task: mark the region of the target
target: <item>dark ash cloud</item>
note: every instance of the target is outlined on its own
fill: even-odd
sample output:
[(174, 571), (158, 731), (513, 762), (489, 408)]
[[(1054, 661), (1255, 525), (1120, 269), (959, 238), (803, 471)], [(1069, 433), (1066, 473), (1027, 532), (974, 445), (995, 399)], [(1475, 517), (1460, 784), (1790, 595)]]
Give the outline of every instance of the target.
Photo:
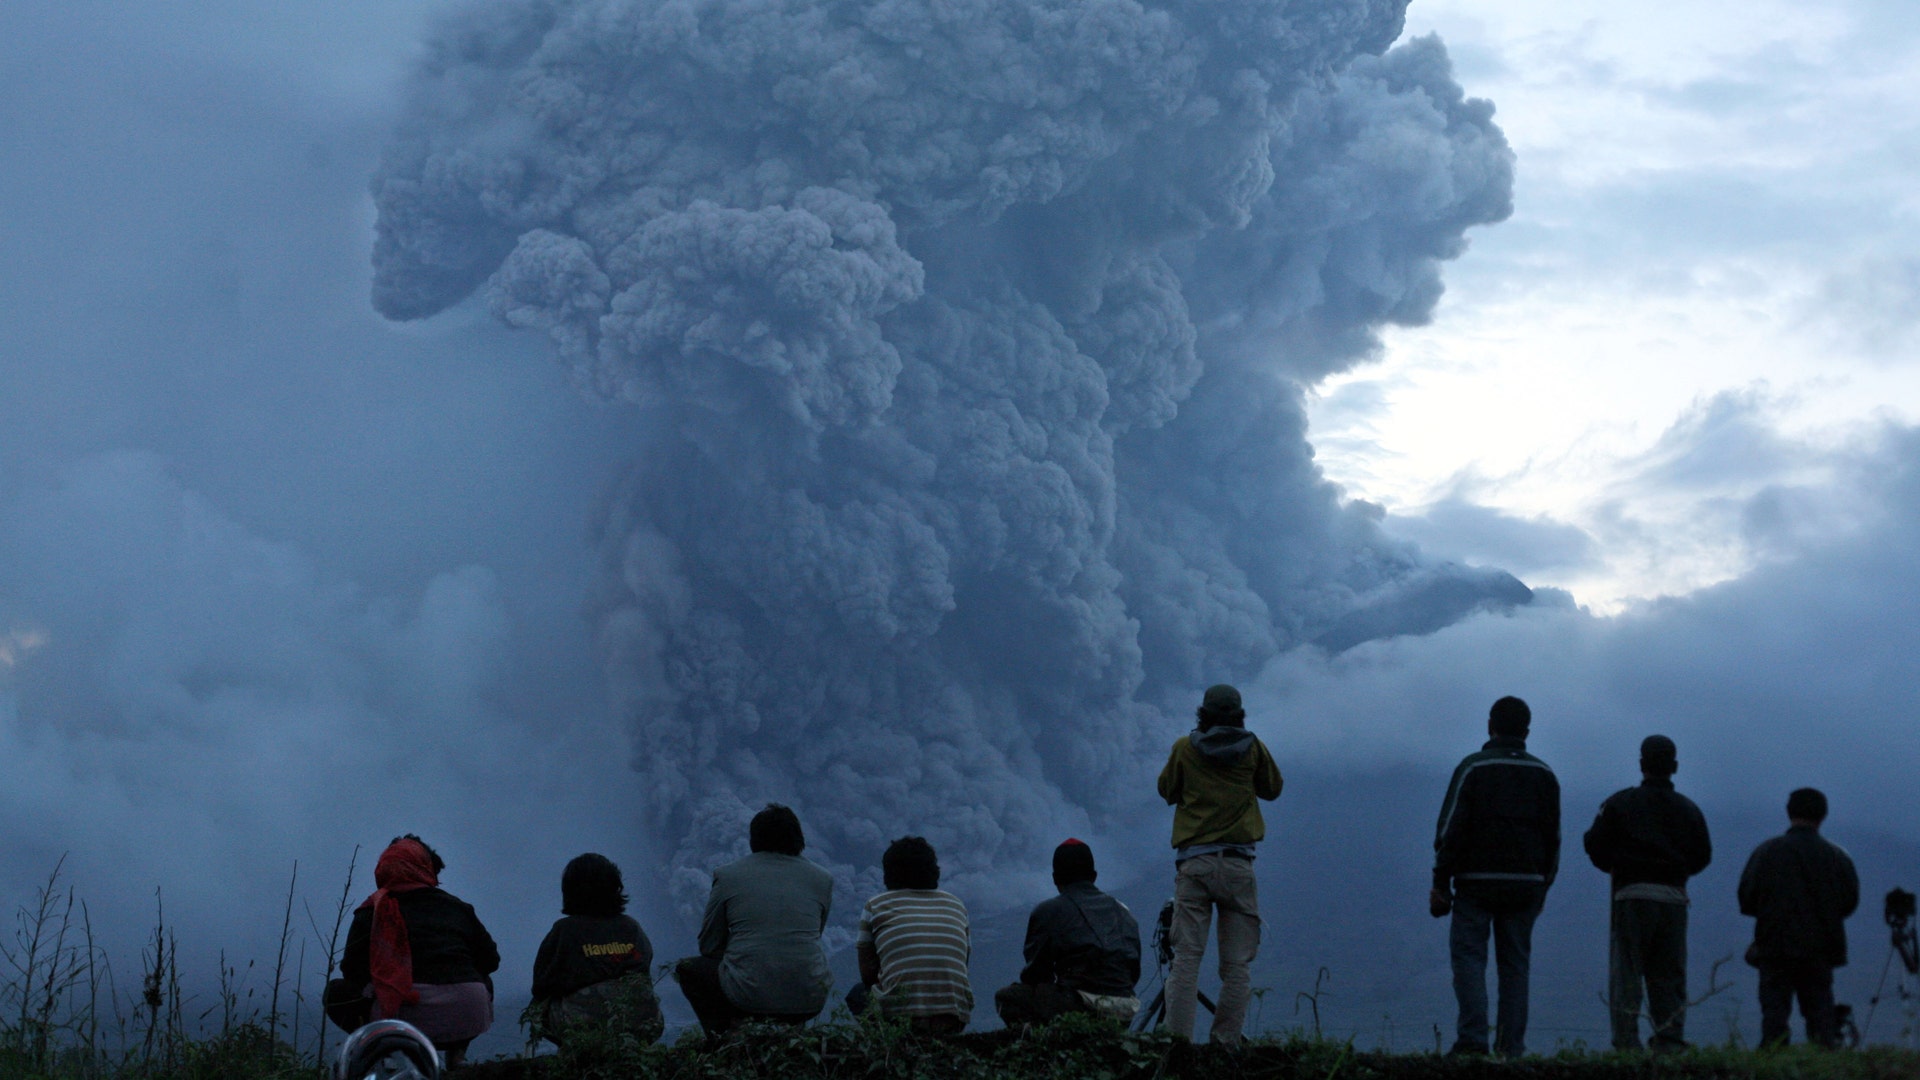
[(483, 3), (441, 26), (373, 187), (379, 211), (373, 302), (389, 318), (423, 318), (479, 290), (508, 325), (541, 330), (583, 390), (640, 408), (649, 432), (600, 529), (607, 572), (595, 606), (601, 648), (658, 826), (682, 839), (671, 888), (690, 907), (751, 808), (768, 797), (794, 801), (844, 882), (902, 830), (932, 837), (963, 888), (1032, 863), (1062, 828), (1080, 829), (1130, 804), (1196, 686), (1253, 673), (1297, 642), (1429, 632), (1473, 610), (1526, 603), (1527, 589), (1506, 574), (1427, 564), (1321, 478), (1305, 439), (1300, 385), (1373, 353), (1379, 325), (1423, 322), (1441, 292), (1437, 265), (1464, 250), (1463, 232), (1508, 214), (1512, 159), (1486, 102), (1464, 98), (1437, 39), (1397, 46), (1404, 4), (1388, 0), (1074, 3)]

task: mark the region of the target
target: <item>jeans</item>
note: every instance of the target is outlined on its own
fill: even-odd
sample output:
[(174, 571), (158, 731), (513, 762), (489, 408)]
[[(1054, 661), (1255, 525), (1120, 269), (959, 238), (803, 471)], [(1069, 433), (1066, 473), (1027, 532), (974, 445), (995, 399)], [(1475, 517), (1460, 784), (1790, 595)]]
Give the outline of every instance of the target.
[(1839, 1045), (1832, 988), (1832, 968), (1815, 962), (1789, 962), (1763, 964), (1758, 968), (1762, 1045), (1784, 1045), (1790, 1041), (1790, 1021), (1793, 999), (1798, 996), (1808, 1041), (1820, 1046), (1833, 1047)]
[(1687, 907), (1681, 904), (1642, 899), (1613, 900), (1611, 917), (1609, 986), (1614, 1049), (1623, 1050), (1640, 1049), (1639, 1030), (1643, 980), (1652, 1028), (1650, 1043), (1657, 1049), (1683, 1048), (1686, 997)]
[(1531, 930), (1541, 909), (1539, 903), (1519, 910), (1491, 910), (1462, 893), (1454, 901), (1450, 934), (1450, 951), (1458, 1013), (1455, 1052), (1487, 1052), (1489, 1027), (1486, 973), (1489, 934), (1493, 942), (1498, 975), (1498, 1017), (1496, 1037), (1492, 1049), (1503, 1056), (1516, 1057), (1524, 1054), (1528, 1007)]
[(1219, 966), (1222, 988), (1209, 1040), (1230, 1045), (1240, 1042), (1251, 987), (1249, 966), (1258, 951), (1261, 924), (1252, 860), (1214, 853), (1181, 860), (1176, 869), (1175, 910), (1170, 931), (1173, 958), (1166, 986), (1167, 1027), (1174, 1036), (1191, 1040), (1195, 1022), (1199, 974), (1211, 923), (1217, 908)]

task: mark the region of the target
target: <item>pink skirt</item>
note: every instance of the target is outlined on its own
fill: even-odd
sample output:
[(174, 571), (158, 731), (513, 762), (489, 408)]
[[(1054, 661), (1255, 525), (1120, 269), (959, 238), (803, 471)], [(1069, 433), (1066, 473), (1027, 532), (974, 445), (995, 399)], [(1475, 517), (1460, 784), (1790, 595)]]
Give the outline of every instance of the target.
[[(401, 1006), (396, 1018), (413, 1025), (437, 1045), (445, 1043), (463, 1043), (487, 1031), (493, 1022), (493, 1001), (484, 983), (471, 982), (456, 984), (415, 984), (414, 988), (420, 997), (418, 1002)], [(376, 1002), (374, 1009), (375, 1018), (386, 1018)]]

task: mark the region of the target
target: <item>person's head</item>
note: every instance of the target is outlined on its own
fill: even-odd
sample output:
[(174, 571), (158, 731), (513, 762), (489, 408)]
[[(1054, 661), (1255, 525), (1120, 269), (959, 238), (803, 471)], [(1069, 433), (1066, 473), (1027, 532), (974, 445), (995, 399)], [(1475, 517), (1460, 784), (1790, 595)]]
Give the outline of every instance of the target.
[(1662, 778), (1671, 777), (1677, 770), (1677, 748), (1672, 739), (1662, 735), (1651, 735), (1643, 740), (1640, 750), (1640, 767), (1645, 776)]
[(629, 899), (624, 890), (622, 876), (618, 866), (605, 856), (595, 853), (586, 853), (573, 858), (563, 870), (561, 885), (563, 897), (563, 914), (574, 916), (614, 916), (624, 912)]
[(380, 888), (437, 885), (439, 872), (444, 869), (445, 863), (437, 853), (416, 835), (406, 834), (393, 839), (377, 860), (374, 873), (376, 886)]
[(1490, 734), (1497, 737), (1526, 738), (1529, 733), (1531, 716), (1530, 709), (1522, 699), (1512, 696), (1505, 696), (1493, 703), (1489, 713), (1488, 725)]
[(791, 808), (777, 803), (769, 803), (751, 819), (749, 830), (749, 845), (752, 852), (770, 852), (794, 856), (800, 855), (805, 847), (804, 835), (797, 815)]
[(1826, 797), (1821, 791), (1811, 788), (1800, 788), (1790, 794), (1787, 804), (1787, 815), (1792, 823), (1817, 826), (1823, 823), (1828, 813), (1828, 802)]
[(1094, 856), (1089, 846), (1079, 839), (1069, 838), (1058, 846), (1053, 853), (1052, 864), (1053, 879), (1056, 887), (1062, 889), (1077, 882), (1093, 883), (1097, 878)]
[(883, 854), (882, 863), (884, 885), (887, 890), (902, 889), (927, 890), (938, 889), (940, 870), (935, 850), (927, 840), (918, 836), (906, 836), (893, 841)]
[(1195, 711), (1200, 731), (1205, 731), (1217, 726), (1242, 726), (1246, 715), (1242, 705), (1241, 695), (1235, 687), (1225, 684), (1219, 684), (1208, 688), (1204, 693), (1202, 703)]

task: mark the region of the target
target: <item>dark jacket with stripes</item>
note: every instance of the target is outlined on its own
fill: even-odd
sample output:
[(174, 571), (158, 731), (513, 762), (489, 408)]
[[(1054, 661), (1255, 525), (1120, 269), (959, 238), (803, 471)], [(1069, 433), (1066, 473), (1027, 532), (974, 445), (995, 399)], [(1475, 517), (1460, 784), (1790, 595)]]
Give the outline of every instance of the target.
[(1501, 736), (1490, 739), (1482, 750), (1464, 759), (1454, 772), (1439, 818), (1435, 843), (1434, 888), (1455, 891), (1491, 906), (1524, 907), (1539, 902), (1557, 874), (1560, 844), (1560, 791), (1552, 769), (1525, 751), (1524, 738)]

